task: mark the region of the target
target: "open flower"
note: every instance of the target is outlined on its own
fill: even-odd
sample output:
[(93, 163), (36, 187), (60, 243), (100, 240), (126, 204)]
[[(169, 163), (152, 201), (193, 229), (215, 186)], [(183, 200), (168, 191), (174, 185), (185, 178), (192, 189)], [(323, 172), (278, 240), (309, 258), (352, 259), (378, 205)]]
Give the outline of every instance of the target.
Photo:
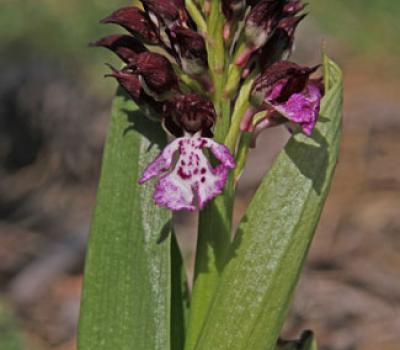
[[(155, 191), (152, 197), (158, 205), (175, 211), (184, 209), (189, 210), (202, 209), (209, 200), (220, 194), (227, 180), (229, 169), (234, 168), (235, 163), (233, 158), (226, 146), (217, 143), (211, 139), (201, 137), (199, 133), (194, 135), (181, 137), (176, 139), (168, 145), (154, 161), (148, 165), (139, 181), (142, 184), (154, 176), (160, 177), (155, 186)], [(218, 166), (213, 168), (203, 151), (208, 147), (216, 158), (221, 162)], [(174, 161), (177, 153), (178, 159)]]
[[(172, 210), (189, 210), (202, 209), (209, 200), (220, 194), (227, 180), (229, 169), (235, 168), (235, 162), (227, 147), (217, 143), (211, 139), (201, 135), (208, 134), (215, 120), (215, 113), (211, 103), (203, 97), (192, 93), (179, 96), (172, 100), (168, 107), (167, 123), (172, 123), (173, 128), (168, 130), (175, 133), (179, 129), (183, 134), (168, 145), (153, 162), (148, 165), (139, 181), (140, 185), (158, 175), (159, 179), (155, 186), (154, 199), (159, 206), (166, 207)], [(204, 152), (207, 147), (220, 163), (217, 167), (213, 167)]]
[(310, 68), (302, 66), (286, 61), (279, 61), (268, 68), (260, 75), (255, 79), (251, 91), (251, 101), (253, 105), (246, 113), (241, 122), (241, 130), (250, 132), (254, 130), (254, 118), (255, 114), (264, 111), (266, 115), (258, 121), (255, 127), (257, 133), (262, 129), (283, 123), (289, 121), (301, 125), (303, 132), (310, 136), (317, 120), (320, 107), (320, 102), (323, 91), (322, 85), (320, 79), (310, 79), (310, 75), (318, 69), (318, 66)]

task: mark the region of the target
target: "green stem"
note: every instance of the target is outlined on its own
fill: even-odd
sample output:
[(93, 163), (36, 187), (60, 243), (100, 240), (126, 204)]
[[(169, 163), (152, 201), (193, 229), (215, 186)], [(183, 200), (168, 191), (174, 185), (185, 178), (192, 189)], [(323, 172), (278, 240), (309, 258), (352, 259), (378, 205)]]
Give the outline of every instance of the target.
[(238, 181), (246, 163), (249, 150), (252, 140), (252, 133), (243, 132), (241, 136), (239, 145), (238, 150), (239, 150), (236, 159), (236, 166), (234, 170), (234, 184), (236, 185), (237, 181)]
[[(222, 194), (209, 203), (199, 214), (198, 235), (193, 288), (185, 350), (191, 350), (195, 347), (209, 309), (221, 273), (224, 266), (226, 255), (230, 245), (234, 190), (232, 176), (230, 176)], [(207, 48), (210, 73), (214, 88), (212, 98), (217, 114), (217, 120), (214, 132), (216, 141), (222, 143), (225, 139), (230, 125), (230, 100), (223, 98), (223, 92), (228, 71), (228, 66), (223, 37), (223, 26), (225, 20), (220, 8), (221, 4), (219, 0), (211, 0), (207, 26)]]
[(171, 349), (176, 350), (182, 350), (184, 346), (186, 322), (187, 311), (188, 307), (187, 282), (186, 273), (181, 253), (175, 237), (175, 232), (173, 232), (171, 236), (171, 323), (170, 327), (171, 331)]
[(249, 96), (254, 79), (258, 73), (258, 69), (254, 69), (253, 71), (243, 84), (238, 96), (234, 107), (230, 125), (230, 128), (225, 140), (225, 143), (232, 153), (236, 152), (235, 151), (240, 131), (240, 123), (243, 116), (250, 104), (249, 100)]
[(191, 0), (185, 0), (185, 6), (194, 22), (196, 23), (197, 27), (201, 33), (206, 33), (207, 31), (207, 24), (203, 16), (203, 15), (195, 3)]
[(242, 37), (238, 43), (238, 47), (235, 52), (231, 63), (228, 70), (228, 77), (224, 91), (225, 96), (234, 96), (240, 81), (242, 71), (242, 67), (235, 63), (242, 53), (247, 49), (247, 45)]
[(231, 238), (231, 229), (234, 191), (232, 180), (226, 186), (223, 194), (217, 197), (204, 208), (199, 216), (197, 249), (196, 256), (194, 283), (190, 312), (189, 324), (185, 346), (185, 350), (193, 350), (195, 347), (206, 317), (219, 280), (220, 275), (223, 269)]
[(188, 88), (192, 91), (194, 91), (199, 94), (201, 95), (205, 95), (205, 91), (204, 89), (199, 82), (193, 79), (193, 78), (186, 74), (181, 71), (178, 72), (176, 71), (178, 77), (180, 81), (181, 82), (182, 82), (184, 86)]
[(208, 56), (208, 61), (211, 77), (213, 84), (214, 90), (212, 99), (218, 116), (221, 116), (221, 104), (224, 82), (224, 74), (225, 52), (223, 37), (223, 31), (224, 19), (220, 7), (220, 1), (216, 0), (211, 0), (210, 14), (209, 15), (207, 25), (207, 36), (206, 41)]

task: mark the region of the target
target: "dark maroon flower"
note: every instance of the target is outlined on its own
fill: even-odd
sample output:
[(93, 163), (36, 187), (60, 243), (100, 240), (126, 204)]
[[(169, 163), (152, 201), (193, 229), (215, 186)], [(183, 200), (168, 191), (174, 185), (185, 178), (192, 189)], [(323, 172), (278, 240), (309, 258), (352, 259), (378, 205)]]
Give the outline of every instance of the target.
[(183, 0), (141, 0), (145, 9), (149, 13), (151, 20), (158, 26), (156, 27), (161, 27), (160, 20), (167, 27), (171, 27), (172, 24), (176, 23), (182, 25), (188, 21), (188, 16), (184, 4)]
[(112, 51), (120, 57), (124, 62), (128, 63), (132, 61), (138, 54), (146, 51), (145, 46), (139, 41), (135, 38), (129, 35), (119, 34), (115, 34), (103, 38), (92, 44), (93, 46), (104, 47)]
[(134, 60), (131, 61), (127, 68), (127, 69), (131, 70), (138, 75), (143, 88), (147, 94), (152, 96), (157, 100), (163, 100), (167, 98), (178, 91), (178, 82), (172, 66), (168, 59), (160, 54), (149, 52), (144, 52), (137, 55)]
[(309, 68), (286, 61), (279, 61), (269, 67), (255, 79), (251, 91), (251, 101), (254, 107), (249, 109), (242, 120), (241, 126), (242, 130), (250, 131), (253, 130), (253, 118), (255, 114), (261, 111), (267, 111), (266, 116), (259, 121), (256, 130), (278, 124), (277, 120), (281, 121), (283, 116), (288, 121), (300, 124), (305, 134), (310, 135), (314, 127), (318, 116), (323, 89), (320, 79), (310, 79), (310, 75), (317, 70), (319, 66)]
[(183, 69), (186, 73), (191, 74), (199, 74), (203, 72), (208, 66), (207, 61), (207, 53), (205, 43), (203, 36), (193, 30), (181, 27), (174, 27), (171, 31), (171, 35), (174, 47), (178, 55)]
[(140, 40), (146, 43), (153, 44), (158, 44), (160, 41), (158, 37), (157, 32), (154, 26), (150, 20), (146, 13), (135, 7), (125, 7), (113, 12), (111, 16), (104, 18), (100, 23), (114, 23), (119, 25), (123, 27), (135, 36)]
[(200, 131), (203, 137), (212, 137), (212, 133), (211, 129), (215, 123), (216, 115), (213, 104), (207, 99), (195, 93), (187, 93), (189, 94), (176, 95), (166, 102), (165, 109), (165, 116), (166, 120), (164, 124), (167, 129), (176, 136), (180, 136), (183, 134), (176, 135), (176, 130), (183, 130), (191, 134), (194, 134)]

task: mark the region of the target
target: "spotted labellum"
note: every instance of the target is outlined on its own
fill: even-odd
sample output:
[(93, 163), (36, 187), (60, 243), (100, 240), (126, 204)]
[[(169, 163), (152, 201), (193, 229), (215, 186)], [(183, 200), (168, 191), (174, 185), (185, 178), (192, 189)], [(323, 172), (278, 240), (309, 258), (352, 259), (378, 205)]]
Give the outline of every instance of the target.
[[(157, 180), (153, 197), (156, 204), (174, 211), (202, 209), (211, 200), (223, 192), (229, 177), (237, 175), (243, 169), (234, 169), (241, 153), (241, 133), (252, 133), (255, 138), (264, 128), (284, 124), (299, 124), (305, 135), (310, 135), (317, 120), (320, 102), (323, 92), (321, 79), (312, 77), (319, 66), (310, 68), (287, 61), (293, 49), (295, 30), (305, 16), (302, 12), (305, 7), (300, 0), (247, 0), (221, 1), (217, 7), (208, 1), (158, 0), (141, 0), (141, 7), (123, 7), (101, 21), (101, 23), (114, 24), (126, 29), (126, 33), (110, 35), (92, 44), (112, 50), (125, 64), (120, 70), (110, 66), (111, 71), (107, 76), (113, 77), (149, 118), (159, 121), (171, 141), (146, 168), (138, 183), (143, 184), (155, 176)], [(243, 109), (240, 103), (245, 103), (247, 111), (238, 123), (230, 117), (236, 108)], [(249, 79), (252, 87), (247, 99), (238, 99), (242, 87)], [(231, 143), (226, 141), (231, 134), (236, 135)], [(254, 117), (262, 113), (262, 117)]]

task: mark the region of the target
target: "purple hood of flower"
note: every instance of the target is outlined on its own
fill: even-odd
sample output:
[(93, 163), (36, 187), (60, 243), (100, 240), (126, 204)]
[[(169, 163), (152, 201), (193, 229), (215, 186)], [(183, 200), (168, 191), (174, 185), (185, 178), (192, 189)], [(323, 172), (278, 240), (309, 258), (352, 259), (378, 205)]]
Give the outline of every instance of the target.
[(103, 19), (100, 23), (112, 23), (117, 24), (123, 27), (140, 40), (146, 43), (152, 44), (156, 44), (160, 43), (159, 36), (158, 38), (157, 30), (149, 18), (146, 13), (135, 7), (124, 7), (114, 12), (109, 16)]
[(157, 18), (156, 24), (160, 25), (159, 22), (163, 22), (165, 26), (169, 27), (174, 23), (182, 25), (187, 23), (188, 17), (184, 4), (183, 0), (141, 0), (145, 9), (149, 12), (152, 16)]
[[(214, 107), (210, 101), (203, 97), (194, 93), (190, 93), (188, 94), (181, 94), (174, 97), (165, 103), (165, 115), (166, 123), (165, 125), (170, 132), (177, 137), (181, 136), (185, 132), (192, 134), (200, 132), (203, 137), (212, 137), (213, 135), (211, 130), (214, 125), (216, 118)], [(176, 130), (181, 130), (177, 135)]]
[(134, 37), (129, 35), (119, 34), (115, 34), (103, 38), (99, 40), (92, 44), (92, 46), (102, 47), (106, 48), (110, 50), (116, 54), (126, 63), (130, 63), (136, 58), (138, 54), (146, 51), (145, 46), (138, 40)]

